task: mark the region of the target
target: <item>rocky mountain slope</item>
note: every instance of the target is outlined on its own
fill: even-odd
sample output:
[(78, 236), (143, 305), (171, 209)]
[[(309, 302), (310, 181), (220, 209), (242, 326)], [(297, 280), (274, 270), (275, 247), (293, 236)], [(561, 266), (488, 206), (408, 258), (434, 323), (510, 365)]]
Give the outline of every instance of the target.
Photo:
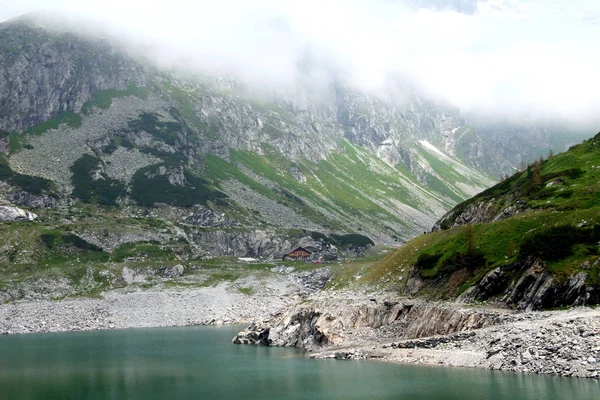
[(370, 271), (361, 279), (378, 285), (391, 286), (408, 294), (459, 299), (465, 301), (493, 301), (520, 309), (540, 309), (577, 305), (596, 304), (600, 303), (600, 249), (598, 245), (600, 237), (600, 133), (564, 153), (533, 163), (525, 171), (518, 173), (457, 206), (437, 222), (432, 233), (412, 240)]
[[(545, 158), (552, 153), (558, 153), (566, 151), (569, 147), (587, 139), (594, 130), (576, 126), (556, 120), (542, 120), (534, 121), (484, 118), (477, 115), (466, 115), (467, 126), (463, 129), (464, 135), (461, 141), (463, 145), (457, 152), (470, 159), (471, 164), (490, 172), (495, 171), (499, 177), (508, 176), (541, 157)], [(476, 134), (473, 138), (467, 139), (472, 133)], [(478, 142), (477, 146), (472, 142)]]
[[(447, 208), (489, 186), (493, 181), (456, 156), (456, 135), (462, 124), (459, 112), (451, 106), (428, 99), (406, 84), (387, 96), (370, 96), (334, 81), (316, 101), (307, 82), (291, 95), (264, 96), (229, 78), (184, 75), (157, 69), (151, 62), (133, 56), (109, 40), (75, 33), (47, 20), (23, 17), (0, 24), (0, 134), (2, 195), (6, 203), (35, 209), (44, 223), (55, 224), (108, 253), (129, 242), (181, 240), (191, 247), (191, 257), (200, 255), (273, 256), (296, 244), (315, 245), (315, 239), (325, 237), (333, 245), (335, 235), (361, 234), (365, 243), (395, 244), (427, 229)], [(158, 229), (134, 222), (142, 216), (160, 220)], [(25, 246), (14, 258), (24, 261), (18, 254), (36, 250)], [(114, 221), (129, 217), (130, 224)], [(93, 219), (78, 215), (82, 209)]]

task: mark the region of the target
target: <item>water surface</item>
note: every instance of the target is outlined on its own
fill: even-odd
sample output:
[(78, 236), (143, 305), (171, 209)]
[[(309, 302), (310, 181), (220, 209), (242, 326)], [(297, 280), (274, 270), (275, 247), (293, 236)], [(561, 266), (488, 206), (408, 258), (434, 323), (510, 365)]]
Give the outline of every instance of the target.
[(574, 399), (600, 399), (600, 383), (594, 380), (574, 379), (457, 368), (409, 366), (367, 361), (310, 360), (299, 350), (231, 345), (231, 339), (241, 327), (215, 327), (163, 328), (5, 336), (0, 337), (0, 399), (145, 399), (262, 399), (426, 399), (430, 400), (509, 399), (533, 400)]

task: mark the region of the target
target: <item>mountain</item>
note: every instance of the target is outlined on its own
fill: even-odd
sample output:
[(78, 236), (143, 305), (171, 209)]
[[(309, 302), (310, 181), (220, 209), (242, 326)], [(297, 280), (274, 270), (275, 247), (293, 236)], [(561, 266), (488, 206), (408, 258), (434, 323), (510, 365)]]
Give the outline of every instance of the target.
[(600, 133), (564, 153), (536, 162), (520, 172), (460, 204), (441, 218), (434, 226), (432, 233), (418, 237), (403, 246), (363, 277), (363, 282), (391, 286), (406, 293), (442, 298), (456, 298), (466, 301), (492, 301), (522, 309), (536, 309), (600, 303), (600, 145)]
[[(392, 244), (402, 242), (428, 229), (437, 217), (452, 206), (491, 185), (494, 181), (457, 157), (455, 138), (463, 125), (458, 109), (428, 98), (406, 83), (398, 84), (386, 95), (369, 95), (334, 80), (317, 94), (308, 78), (289, 94), (267, 94), (227, 77), (196, 76), (161, 69), (107, 39), (89, 34), (83, 35), (50, 20), (26, 16), (0, 24), (0, 130), (2, 196), (8, 204), (33, 208), (41, 221), (108, 253), (126, 245), (154, 242), (165, 245), (175, 240), (185, 244), (187, 251), (177, 257), (228, 256), (274, 256), (297, 244), (345, 248), (343, 237), (362, 237), (360, 243)], [(29, 263), (37, 245), (19, 250), (13, 259)]]
[(535, 121), (502, 119), (498, 118), (483, 118), (482, 116), (469, 114), (465, 116), (466, 124), (464, 129), (466, 136), (472, 132), (476, 135), (471, 139), (462, 138), (463, 146), (457, 150), (459, 155), (463, 158), (468, 159), (471, 165), (479, 166), (483, 170), (500, 177), (513, 174), (517, 170), (522, 170), (524, 166), (542, 157), (546, 158), (550, 153), (558, 153), (566, 151), (569, 147), (588, 138), (593, 130), (588, 128), (580, 127), (557, 120), (539, 120)]

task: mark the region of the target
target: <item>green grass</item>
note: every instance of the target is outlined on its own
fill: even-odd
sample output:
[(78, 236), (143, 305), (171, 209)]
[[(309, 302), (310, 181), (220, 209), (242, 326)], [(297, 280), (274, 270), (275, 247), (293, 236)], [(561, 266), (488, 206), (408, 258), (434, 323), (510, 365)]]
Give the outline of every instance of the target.
[(170, 247), (161, 245), (157, 243), (149, 243), (138, 242), (134, 243), (128, 243), (120, 246), (111, 253), (111, 260), (117, 262), (121, 262), (130, 257), (138, 259), (145, 259), (155, 261), (164, 260), (166, 261), (175, 259), (175, 255), (173, 251)]
[(247, 296), (249, 296), (253, 294), (254, 290), (252, 287), (238, 287), (238, 291), (243, 294)]
[(54, 118), (44, 123), (38, 125), (25, 132), (25, 134), (41, 135), (47, 131), (53, 129), (58, 129), (61, 124), (66, 124), (71, 127), (75, 128), (79, 128), (81, 126), (82, 122), (81, 116), (71, 111), (63, 111)]
[[(231, 163), (214, 156), (206, 157), (207, 168), (204, 172), (217, 182), (233, 178), (249, 186), (258, 193), (289, 206), (307, 217), (319, 220), (333, 229), (340, 228), (337, 223), (329, 221), (322, 215), (317, 213), (300, 199), (305, 199), (335, 213), (342, 212), (350, 217), (361, 218), (366, 214), (379, 220), (384, 218), (401, 225), (405, 223), (393, 213), (381, 206), (378, 202), (387, 203), (392, 210), (396, 205), (395, 201), (401, 201), (417, 208), (422, 207), (398, 177), (398, 171), (376, 159), (370, 154), (342, 140), (345, 152), (341, 154), (333, 154), (329, 159), (316, 163), (305, 160), (296, 163), (291, 161), (271, 147), (263, 146), (263, 156), (251, 152), (230, 150)], [(277, 184), (280, 189), (267, 188), (237, 168), (240, 163), (257, 175)], [(305, 184), (298, 182), (290, 172), (293, 168), (301, 170), (307, 180)], [(377, 163), (386, 173), (373, 172), (369, 163)]]
[(147, 99), (151, 92), (147, 89), (131, 83), (126, 90), (109, 89), (103, 91), (95, 92), (90, 100), (84, 103), (81, 110), (83, 114), (87, 114), (95, 107), (103, 109), (108, 109), (112, 104), (112, 99), (130, 96), (135, 96), (141, 99)]
[[(427, 196), (433, 201), (449, 206), (464, 198), (432, 175), (432, 187), (417, 194), (412, 188), (423, 186), (409, 172), (401, 167), (393, 168), (363, 149), (343, 139), (339, 143), (342, 152), (333, 153), (326, 159), (316, 162), (304, 159), (292, 161), (267, 144), (263, 146), (262, 155), (247, 151), (230, 150), (230, 163), (212, 154), (202, 160), (205, 166), (202, 170), (202, 175), (217, 185), (229, 179), (235, 179), (260, 194), (293, 209), (298, 213), (320, 223), (334, 231), (347, 231), (357, 229), (347, 227), (338, 221), (333, 221), (322, 214), (342, 215), (350, 220), (365, 220), (366, 224), (379, 224), (383, 221), (388, 221), (389, 235), (398, 238), (407, 236), (403, 229), (391, 228), (406, 226), (406, 222), (396, 212), (400, 202), (419, 210), (428, 206)], [(292, 175), (291, 170), (299, 170), (306, 177), (306, 182), (300, 182)], [(316, 211), (312, 204), (318, 204), (325, 212)], [(252, 173), (245, 173), (247, 168)]]
[[(600, 167), (600, 134), (562, 154), (557, 155), (537, 166), (533, 166), (515, 175), (456, 207), (446, 226), (453, 222), (458, 215), (479, 202), (494, 202), (493, 213), (519, 202), (528, 210), (496, 222), (475, 225), (471, 228), (460, 226), (417, 237), (397, 250), (375, 266), (364, 277), (365, 282), (371, 284), (380, 283), (392, 275), (396, 289), (401, 291), (410, 271), (416, 271), (425, 281), (424, 291), (439, 296), (444, 293), (450, 297), (455, 296), (492, 269), (498, 267), (506, 271), (509, 275), (519, 273), (511, 269), (517, 260), (533, 257), (543, 261), (547, 272), (559, 280), (565, 280), (573, 274), (584, 270), (582, 266), (586, 261), (592, 266), (585, 270), (588, 275), (588, 283), (598, 286), (598, 267), (592, 265), (600, 253)], [(465, 263), (464, 256), (467, 252), (467, 229), (472, 229), (474, 252), (478, 257), (476, 264)], [(546, 186), (551, 182), (559, 182), (554, 186)], [(565, 190), (569, 191), (567, 196), (562, 194)]]

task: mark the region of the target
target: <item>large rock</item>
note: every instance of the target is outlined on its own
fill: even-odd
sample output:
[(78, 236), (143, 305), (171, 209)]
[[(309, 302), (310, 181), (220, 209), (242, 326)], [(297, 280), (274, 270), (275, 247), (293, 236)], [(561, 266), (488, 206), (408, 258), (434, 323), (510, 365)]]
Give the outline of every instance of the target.
[(5, 206), (0, 206), (0, 221), (32, 221), (37, 219), (37, 215), (31, 212), (22, 209), (17, 207)]
[(178, 264), (174, 266), (167, 266), (160, 268), (159, 272), (160, 272), (161, 276), (165, 278), (176, 278), (182, 276), (184, 273), (184, 266), (180, 264)]
[(28, 207), (37, 208), (52, 208), (57, 204), (58, 200), (57, 198), (47, 195), (35, 195), (24, 191), (7, 194), (5, 197), (8, 201), (14, 204)]

